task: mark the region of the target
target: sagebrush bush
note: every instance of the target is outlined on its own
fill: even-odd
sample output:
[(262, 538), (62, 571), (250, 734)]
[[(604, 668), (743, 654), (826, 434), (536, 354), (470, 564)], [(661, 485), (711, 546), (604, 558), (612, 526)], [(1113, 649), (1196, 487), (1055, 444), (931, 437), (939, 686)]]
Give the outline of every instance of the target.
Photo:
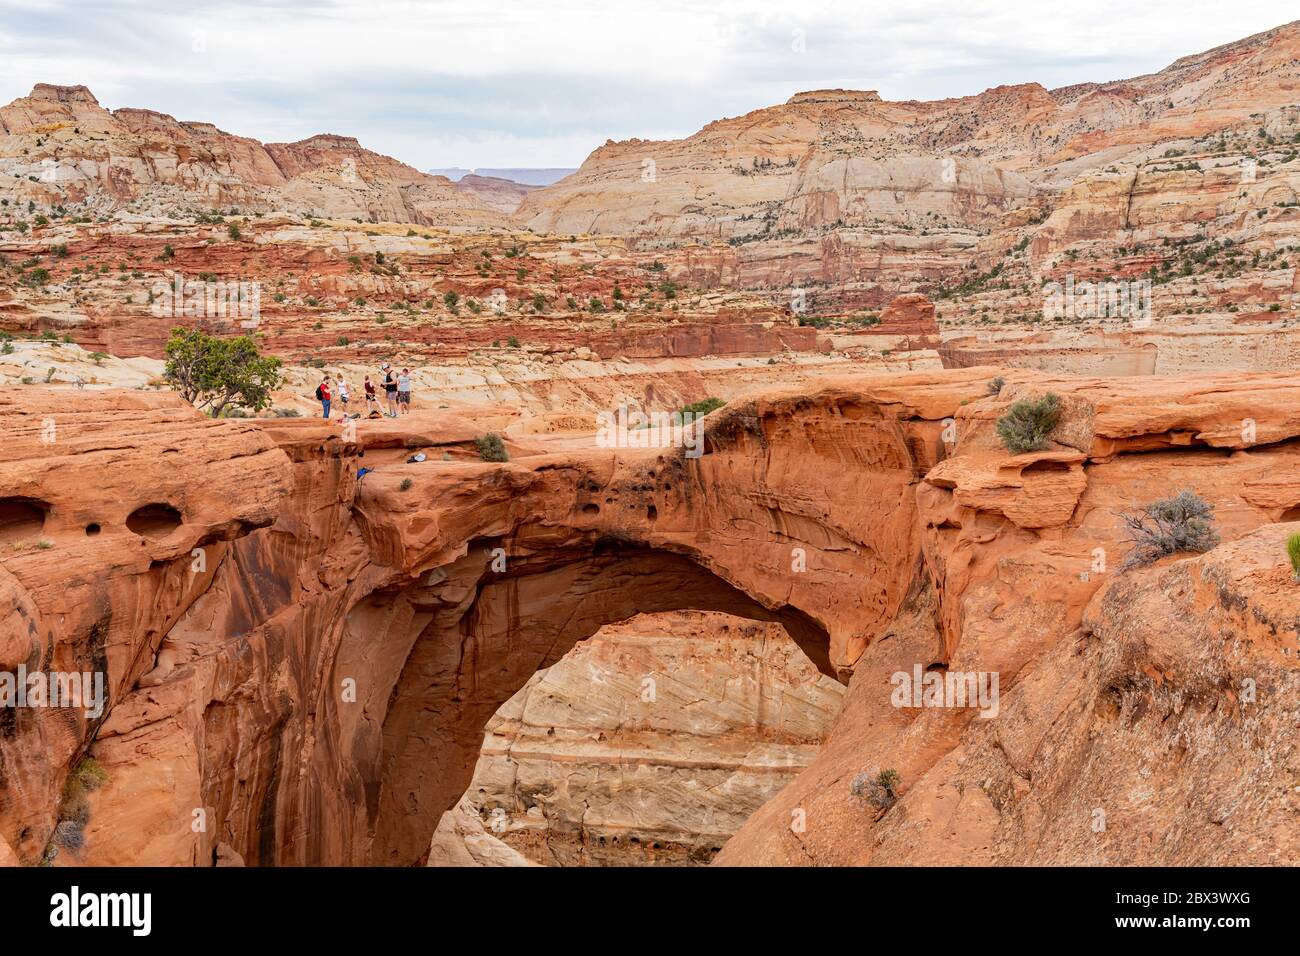
[(1183, 490), (1173, 497), (1156, 500), (1138, 510), (1121, 516), (1133, 545), (1121, 566), (1124, 570), (1149, 564), (1165, 556), (1181, 552), (1206, 552), (1219, 543), (1219, 536), (1213, 527), (1214, 508), (1193, 491)]
[(991, 380), (987, 386), (988, 395), (995, 395), (1000, 394), (1005, 385), (1005, 379), (1001, 375)]
[(874, 772), (869, 771), (857, 774), (851, 782), (850, 790), (852, 795), (879, 809), (887, 809), (895, 804), (898, 799), (897, 787), (901, 781), (900, 775), (893, 768)]
[(997, 422), (996, 431), (1007, 449), (1016, 454), (1047, 449), (1051, 445), (1047, 437), (1059, 422), (1062, 411), (1059, 397), (1053, 393), (1048, 393), (1038, 398), (1016, 400)]
[(56, 826), (52, 838), (52, 842), (57, 845), (75, 851), (82, 849), (85, 844), (84, 825), (70, 819), (59, 822)]
[(489, 433), (474, 440), (481, 460), (488, 462), (506, 462), (510, 460), (503, 440), (499, 434)]

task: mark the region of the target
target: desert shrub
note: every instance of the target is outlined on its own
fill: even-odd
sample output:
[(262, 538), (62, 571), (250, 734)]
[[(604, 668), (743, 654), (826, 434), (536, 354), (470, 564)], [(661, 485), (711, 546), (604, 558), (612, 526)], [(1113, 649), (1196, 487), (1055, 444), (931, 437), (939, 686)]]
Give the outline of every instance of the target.
[(895, 804), (898, 799), (897, 788), (902, 779), (896, 770), (887, 769), (874, 772), (865, 772), (857, 774), (851, 783), (850, 790), (853, 796), (879, 809), (887, 809)]
[(83, 848), (85, 844), (83, 825), (69, 819), (58, 823), (55, 828), (52, 842), (67, 849), (75, 851)]
[(693, 415), (696, 419), (726, 405), (725, 401), (715, 397), (709, 397), (683, 406), (677, 413), (676, 419), (679, 423), (684, 420), (687, 414)]
[(997, 376), (988, 383), (987, 390), (990, 395), (996, 395), (1000, 393), (1005, 385), (1005, 379), (1001, 376)]
[(1123, 570), (1147, 565), (1165, 556), (1181, 552), (1205, 552), (1219, 543), (1219, 537), (1212, 525), (1214, 507), (1191, 490), (1183, 490), (1173, 497), (1156, 500), (1135, 511), (1121, 516), (1133, 545), (1122, 565)]
[(295, 417), (300, 417), (301, 413), (298, 409), (290, 408), (277, 407), (273, 409), (273, 415), (280, 418)]
[(1293, 572), (1293, 579), (1300, 582), (1300, 533), (1296, 533), (1288, 537), (1286, 544), (1287, 553)]
[(103, 785), (108, 779), (108, 774), (94, 758), (86, 758), (76, 765), (65, 780), (59, 808), (59, 822), (56, 827), (52, 842), (72, 850), (79, 850), (84, 844), (83, 828), (90, 819), (90, 809), (87, 794)]
[(405, 478), (400, 484), (399, 489), (401, 491), (408, 491), (413, 485), (413, 480), (409, 478)]
[(995, 430), (1007, 449), (1016, 454), (1047, 449), (1050, 445), (1047, 437), (1059, 422), (1061, 414), (1060, 400), (1053, 392), (1037, 398), (1019, 400), (1013, 403), (1007, 413), (998, 420)]
[(499, 434), (489, 433), (474, 440), (481, 459), (486, 462), (505, 462), (510, 459), (503, 440)]

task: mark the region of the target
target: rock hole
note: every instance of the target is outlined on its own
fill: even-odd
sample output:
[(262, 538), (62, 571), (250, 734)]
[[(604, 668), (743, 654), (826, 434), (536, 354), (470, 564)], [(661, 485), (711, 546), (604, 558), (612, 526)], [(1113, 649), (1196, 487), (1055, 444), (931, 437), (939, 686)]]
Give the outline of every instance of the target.
[(595, 515), (599, 513), (600, 509), (598, 505), (593, 503), (588, 503), (582, 507), (582, 513), (589, 515)]
[(1071, 469), (1069, 464), (1065, 462), (1050, 460), (1041, 460), (1030, 463), (1021, 469), (1021, 474), (1038, 473), (1068, 473)]
[(85, 532), (87, 536), (91, 536), (98, 535), (101, 530), (101, 526), (97, 523), (92, 522), (86, 525)]
[(0, 541), (6, 542), (25, 540), (39, 535), (43, 530), (49, 506), (46, 502), (26, 497), (9, 497), (0, 499)]
[(654, 522), (657, 518), (657, 509), (655, 505), (652, 504), (647, 507), (647, 521)]
[(1300, 521), (1300, 505), (1296, 505), (1284, 511), (1280, 519), (1281, 522)]
[(177, 509), (167, 504), (159, 503), (151, 503), (138, 508), (129, 515), (126, 522), (128, 529), (140, 536), (155, 539), (165, 537), (182, 524), (182, 516)]

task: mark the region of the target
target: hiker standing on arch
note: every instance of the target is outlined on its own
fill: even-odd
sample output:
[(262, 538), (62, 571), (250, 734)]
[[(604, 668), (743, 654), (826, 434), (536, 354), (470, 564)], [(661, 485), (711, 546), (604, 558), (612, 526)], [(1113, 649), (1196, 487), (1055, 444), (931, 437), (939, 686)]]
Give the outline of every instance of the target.
[(392, 418), (397, 418), (396, 394), (397, 390), (397, 377), (388, 363), (383, 363), (381, 367), (385, 374), (383, 381), (386, 402), (388, 410), (387, 415)]
[(342, 417), (345, 421), (348, 418), (350, 397), (350, 385), (345, 376), (341, 375), (337, 384), (339, 401), (342, 409)]
[(410, 410), (410, 399), (411, 389), (410, 370), (405, 367), (397, 378), (398, 389), (397, 392), (397, 403), (400, 411), (404, 414), (409, 414)]
[(326, 375), (316, 389), (316, 398), (322, 403), (323, 418), (328, 420), (330, 416), (331, 400), (331, 379)]
[(378, 415), (379, 407), (375, 386), (369, 375), (365, 375), (363, 385), (367, 415), (374, 414)]

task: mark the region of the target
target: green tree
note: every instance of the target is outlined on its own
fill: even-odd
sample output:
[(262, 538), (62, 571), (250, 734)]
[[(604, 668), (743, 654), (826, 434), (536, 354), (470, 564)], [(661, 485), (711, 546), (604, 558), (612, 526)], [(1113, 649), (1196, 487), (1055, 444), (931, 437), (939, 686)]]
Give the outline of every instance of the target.
[(176, 388), (185, 400), (219, 418), (227, 407), (243, 407), (257, 412), (271, 405), (271, 393), (281, 382), (281, 359), (261, 355), (256, 340), (249, 336), (222, 338), (208, 335), (199, 329), (173, 328), (167, 345), (164, 378)]

